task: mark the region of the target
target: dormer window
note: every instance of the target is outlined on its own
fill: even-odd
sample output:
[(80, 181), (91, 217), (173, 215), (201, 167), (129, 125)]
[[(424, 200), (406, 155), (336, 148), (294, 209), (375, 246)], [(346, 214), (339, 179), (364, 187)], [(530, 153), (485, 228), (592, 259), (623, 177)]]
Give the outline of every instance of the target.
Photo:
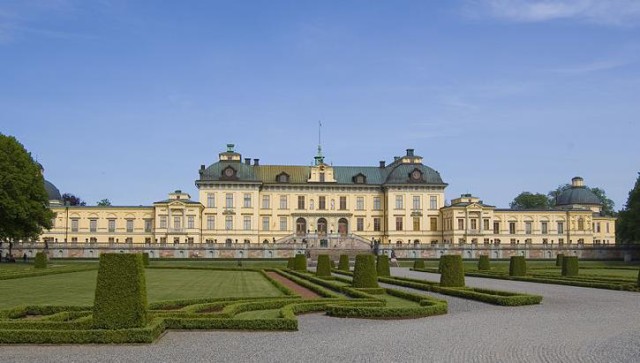
[(229, 166), (222, 170), (222, 178), (225, 179), (236, 179), (237, 177), (237, 173), (235, 169), (233, 167)]
[(352, 179), (355, 184), (366, 184), (366, 176), (362, 175), (364, 174), (358, 173), (360, 174), (355, 175)]
[(409, 174), (409, 179), (414, 182), (418, 182), (422, 181), (422, 171), (416, 168)]
[(288, 183), (290, 180), (290, 178), (288, 174), (284, 172), (282, 172), (276, 176), (276, 181), (280, 183)]

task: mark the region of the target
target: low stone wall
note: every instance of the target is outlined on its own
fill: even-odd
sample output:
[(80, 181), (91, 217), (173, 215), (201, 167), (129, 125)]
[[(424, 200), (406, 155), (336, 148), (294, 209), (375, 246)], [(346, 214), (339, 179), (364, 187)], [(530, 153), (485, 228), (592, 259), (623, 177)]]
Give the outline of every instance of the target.
[[(367, 246), (355, 249), (342, 249), (311, 247), (302, 243), (294, 244), (238, 245), (229, 246), (218, 244), (142, 245), (110, 244), (50, 244), (48, 250), (49, 258), (98, 258), (101, 253), (149, 253), (151, 258), (190, 258), (197, 259), (218, 258), (233, 259), (288, 258), (300, 254), (306, 254), (313, 259), (320, 254), (328, 254), (336, 261), (341, 254), (356, 255), (373, 251)], [(625, 246), (613, 246), (609, 245), (595, 246), (575, 245), (551, 246), (513, 245), (429, 245), (401, 246), (379, 245), (378, 252), (391, 255), (392, 250), (399, 259), (414, 259), (419, 258), (436, 259), (445, 254), (455, 254), (462, 255), (463, 259), (477, 259), (481, 255), (487, 255), (492, 259), (507, 259), (513, 256), (520, 255), (533, 259), (555, 259), (557, 254), (576, 256), (582, 259), (601, 259), (640, 260), (640, 246), (635, 245)], [(44, 249), (44, 244), (14, 244), (12, 254), (18, 260), (25, 254), (30, 258), (35, 258), (35, 253)], [(4, 257), (8, 256), (8, 246), (5, 244), (0, 251), (0, 255)]]

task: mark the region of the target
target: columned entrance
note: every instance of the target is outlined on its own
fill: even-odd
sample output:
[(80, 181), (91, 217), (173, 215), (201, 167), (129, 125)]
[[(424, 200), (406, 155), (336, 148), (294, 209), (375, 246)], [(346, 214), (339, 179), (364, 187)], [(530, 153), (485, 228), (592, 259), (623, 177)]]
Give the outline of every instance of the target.
[(296, 219), (296, 234), (300, 236), (303, 235), (305, 235), (307, 232), (307, 226), (306, 221), (304, 218), (300, 217), (301, 218)]
[(327, 233), (327, 220), (324, 218), (319, 218), (317, 221), (317, 233), (322, 235), (326, 235)]
[(348, 222), (346, 218), (340, 218), (338, 222), (338, 233), (343, 236), (348, 234)]

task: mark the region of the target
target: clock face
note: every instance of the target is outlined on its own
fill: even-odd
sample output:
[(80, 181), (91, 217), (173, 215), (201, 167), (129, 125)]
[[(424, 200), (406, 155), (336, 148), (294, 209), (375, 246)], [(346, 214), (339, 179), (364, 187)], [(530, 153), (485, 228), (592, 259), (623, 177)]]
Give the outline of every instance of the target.
[(226, 168), (224, 172), (226, 177), (232, 177), (234, 174), (234, 170), (231, 168)]
[(421, 174), (418, 170), (414, 170), (411, 175), (412, 179), (417, 180), (419, 180), (421, 178)]

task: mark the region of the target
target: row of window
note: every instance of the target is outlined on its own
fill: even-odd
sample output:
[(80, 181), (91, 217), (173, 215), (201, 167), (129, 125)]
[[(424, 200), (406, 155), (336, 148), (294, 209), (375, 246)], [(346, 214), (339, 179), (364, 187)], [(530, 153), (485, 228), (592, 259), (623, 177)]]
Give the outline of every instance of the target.
[[(117, 225), (117, 219), (107, 219), (107, 231), (110, 233), (115, 233)], [(89, 219), (89, 232), (95, 233), (98, 229), (98, 219)], [(79, 218), (71, 218), (71, 232), (79, 232)], [(151, 232), (153, 227), (153, 219), (144, 219), (144, 232)], [(126, 232), (131, 233), (134, 231), (134, 219), (126, 219)]]
[[(225, 193), (225, 208), (230, 209), (234, 208), (234, 193)], [(242, 207), (247, 209), (252, 207), (252, 193), (244, 193)], [(262, 195), (261, 209), (271, 209), (271, 195)], [(216, 203), (215, 193), (208, 193), (206, 206), (209, 208), (216, 208)], [(300, 194), (297, 198), (297, 209), (301, 210), (306, 209), (306, 196)], [(279, 209), (288, 209), (288, 195), (279, 195)], [(417, 195), (412, 198), (412, 210), (421, 210), (421, 196)], [(318, 210), (324, 210), (328, 209), (326, 196), (318, 196)], [(395, 209), (404, 209), (404, 195), (397, 195), (395, 198)], [(347, 210), (347, 196), (340, 196), (338, 200), (338, 210)], [(356, 201), (355, 210), (365, 210), (365, 197), (356, 197)], [(372, 202), (373, 206), (373, 210), (381, 210), (382, 206), (381, 197), (375, 196)], [(429, 205), (429, 209), (434, 210), (438, 209), (438, 203), (437, 196), (430, 196)], [(314, 211), (315, 207), (314, 199), (309, 198), (309, 209)], [(336, 208), (334, 199), (330, 200), (330, 209), (334, 210)]]

